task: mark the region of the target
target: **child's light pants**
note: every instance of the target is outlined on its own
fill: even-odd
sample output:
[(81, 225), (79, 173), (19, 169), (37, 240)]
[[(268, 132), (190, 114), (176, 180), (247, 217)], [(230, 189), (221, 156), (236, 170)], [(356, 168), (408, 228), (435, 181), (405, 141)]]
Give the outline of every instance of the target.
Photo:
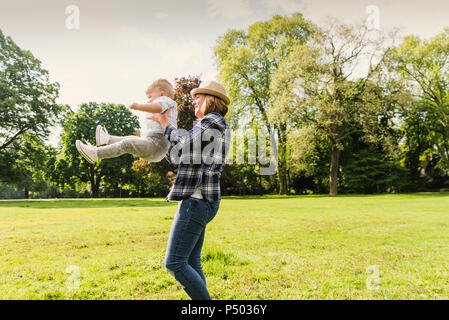
[(156, 134), (155, 132), (154, 136), (143, 137), (129, 136), (120, 137), (111, 135), (109, 140), (108, 145), (99, 147), (97, 149), (97, 154), (100, 159), (111, 158), (117, 157), (128, 153), (144, 159), (150, 162), (160, 162), (165, 156), (168, 149), (168, 144), (163, 134)]

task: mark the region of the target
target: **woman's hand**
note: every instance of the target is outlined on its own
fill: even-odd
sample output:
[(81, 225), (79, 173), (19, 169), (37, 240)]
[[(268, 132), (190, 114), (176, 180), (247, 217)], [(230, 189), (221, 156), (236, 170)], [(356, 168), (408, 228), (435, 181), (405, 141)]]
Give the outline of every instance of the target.
[(168, 108), (165, 112), (161, 113), (152, 113), (146, 118), (152, 119), (160, 123), (164, 130), (168, 125), (169, 124), (168, 113), (169, 109)]

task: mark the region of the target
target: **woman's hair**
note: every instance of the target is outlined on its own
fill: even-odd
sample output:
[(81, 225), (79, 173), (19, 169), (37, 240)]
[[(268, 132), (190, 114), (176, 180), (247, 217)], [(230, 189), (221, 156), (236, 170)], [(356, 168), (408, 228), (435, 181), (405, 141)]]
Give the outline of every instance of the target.
[(164, 79), (158, 79), (152, 83), (148, 88), (146, 92), (148, 93), (149, 92), (154, 89), (158, 89), (161, 91), (165, 92), (168, 97), (172, 99), (174, 98), (174, 90), (172, 85), (168, 80)]
[(228, 111), (228, 106), (225, 102), (225, 101), (220, 98), (211, 95), (205, 94), (205, 99), (202, 106), (204, 115), (206, 115), (209, 113), (214, 112), (218, 113), (224, 117)]

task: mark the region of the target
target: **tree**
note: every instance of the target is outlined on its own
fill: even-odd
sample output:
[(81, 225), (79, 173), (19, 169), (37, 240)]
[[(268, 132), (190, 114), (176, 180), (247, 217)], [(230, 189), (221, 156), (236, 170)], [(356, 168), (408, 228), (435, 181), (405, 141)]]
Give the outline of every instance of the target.
[[(418, 190), (424, 181), (423, 181), (421, 172), (423, 165), (422, 156), (433, 151), (433, 145), (432, 140), (427, 131), (424, 124), (427, 120), (424, 113), (418, 111), (417, 107), (416, 107), (400, 114), (403, 120), (403, 125), (400, 127), (403, 133), (404, 141), (401, 147), (402, 149), (405, 167), (409, 170), (409, 178), (412, 185), (412, 190)], [(412, 102), (415, 99), (411, 98)]]
[(316, 134), (313, 128), (304, 127), (300, 127), (289, 134), (287, 143), (290, 147), (291, 152), (290, 156), (291, 168), (293, 179), (292, 186), (296, 193), (302, 193), (310, 191), (321, 194), (329, 191), (329, 162), (330, 164), (329, 144), (325, 137)]
[(174, 183), (175, 177), (174, 173), (168, 167), (170, 166), (168, 162), (163, 160), (157, 163), (150, 163), (143, 159), (138, 159), (132, 164), (133, 176), (133, 181), (125, 185), (124, 188), (130, 191), (134, 194), (140, 197), (149, 196), (163, 197), (167, 195), (171, 185)]
[(196, 120), (195, 115), (193, 104), (193, 99), (190, 92), (194, 89), (199, 87), (201, 83), (200, 77), (196, 76), (188, 76), (188, 77), (175, 78), (174, 96), (174, 100), (178, 103), (178, 127), (186, 130), (190, 130), (193, 126), (194, 121)]
[(415, 36), (409, 36), (405, 38), (402, 44), (391, 50), (386, 63), (390, 71), (388, 85), (397, 87), (397, 92), (406, 96), (398, 101), (398, 105), (405, 116), (413, 118), (424, 128), (441, 157), (446, 169), (449, 170), (449, 28), (442, 33), (428, 40), (422, 40)]
[(78, 112), (73, 112), (67, 115), (62, 123), (63, 131), (61, 143), (62, 147), (60, 158), (55, 162), (52, 174), (52, 180), (56, 182), (63, 188), (65, 184), (75, 188), (78, 183), (90, 183), (92, 197), (97, 198), (99, 194), (101, 182), (117, 188), (122, 184), (127, 183), (133, 179), (131, 167), (134, 160), (133, 156), (128, 154), (112, 159), (105, 159), (92, 165), (80, 156), (75, 146), (75, 140), (80, 139), (95, 144), (95, 129), (98, 124), (105, 126), (108, 130), (110, 134), (120, 136), (132, 135), (139, 127), (138, 118), (131, 113), (126, 106), (103, 103), (98, 103), (90, 102), (81, 105)]
[[(314, 135), (326, 139), (330, 149), (330, 158), (329, 195), (337, 196), (337, 182), (340, 165), (340, 154), (346, 139), (353, 133), (362, 130), (365, 140), (375, 142), (381, 137), (387, 136), (379, 124), (379, 119), (392, 117), (382, 90), (374, 81), (387, 51), (384, 46), (385, 40), (384, 36), (373, 37), (365, 26), (355, 26), (340, 24), (335, 22), (322, 29), (317, 29), (306, 44), (299, 43), (293, 47), (288, 57), (281, 62), (273, 77), (271, 84), (271, 102), (273, 106), (269, 114), (270, 118), (291, 123), (292, 126), (308, 128)], [(384, 138), (384, 144), (386, 148), (390, 146)]]
[(20, 183), (20, 177), (27, 176), (27, 172), (21, 171), (24, 167), (15, 162), (22, 157), (19, 153), (23, 146), (32, 138), (34, 142), (26, 152), (31, 157), (32, 149), (36, 151), (36, 158), (40, 154), (39, 147), (48, 136), (52, 126), (62, 115), (65, 107), (55, 102), (59, 92), (59, 83), (49, 81), (49, 72), (43, 69), (39, 60), (34, 57), (32, 53), (17, 46), (11, 38), (4, 35), (0, 29), (0, 176), (3, 181), (8, 180), (15, 183)]
[(277, 15), (267, 21), (255, 23), (249, 26), (248, 30), (231, 30), (218, 38), (217, 43), (214, 49), (215, 60), (218, 67), (221, 80), (226, 88), (232, 103), (232, 107), (227, 117), (230, 121), (231, 127), (236, 128), (240, 118), (249, 118), (249, 125), (255, 128), (264, 127), (271, 135), (275, 129), (278, 134), (279, 141), (278, 145), (279, 161), (278, 171), (280, 194), (286, 194), (288, 188), (287, 183), (288, 167), (286, 154), (287, 122), (278, 120), (273, 125), (268, 117), (268, 112), (271, 107), (269, 93), (272, 77), (281, 61), (287, 56), (295, 44), (302, 43), (308, 38), (312, 31), (311, 24), (303, 18), (301, 14), (297, 13), (289, 17), (285, 17)]
[[(23, 192), (22, 197), (29, 198), (29, 191), (41, 192), (46, 190), (48, 186), (45, 176), (47, 168), (46, 164), (55, 150), (51, 147), (45, 145), (40, 138), (25, 131), (20, 138), (12, 142), (3, 155), (3, 159), (10, 157), (9, 161), (2, 161), (0, 160), (0, 171), (5, 172), (9, 172), (10, 175), (2, 176), (1, 181), (14, 185)], [(9, 166), (6, 168), (1, 168), (4, 164)]]
[[(346, 139), (344, 148), (341, 154), (341, 175), (339, 181), (339, 186), (344, 192), (355, 193), (371, 193), (400, 192), (410, 187), (409, 170), (400, 163), (401, 157), (398, 155), (394, 156), (385, 152), (381, 144), (370, 143), (366, 143), (363, 139), (361, 132), (356, 132)], [(394, 132), (394, 134), (399, 134), (398, 137), (402, 137), (399, 130)]]

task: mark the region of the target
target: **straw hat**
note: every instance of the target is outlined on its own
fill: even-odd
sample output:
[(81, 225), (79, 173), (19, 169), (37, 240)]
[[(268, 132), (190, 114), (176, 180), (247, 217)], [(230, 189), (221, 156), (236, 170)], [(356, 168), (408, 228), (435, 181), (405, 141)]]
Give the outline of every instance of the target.
[(215, 81), (208, 81), (210, 82), (202, 83), (199, 88), (192, 89), (191, 94), (194, 99), (196, 94), (206, 94), (214, 96), (222, 99), (226, 104), (230, 104), (230, 99), (227, 97), (225, 88), (222, 85)]

